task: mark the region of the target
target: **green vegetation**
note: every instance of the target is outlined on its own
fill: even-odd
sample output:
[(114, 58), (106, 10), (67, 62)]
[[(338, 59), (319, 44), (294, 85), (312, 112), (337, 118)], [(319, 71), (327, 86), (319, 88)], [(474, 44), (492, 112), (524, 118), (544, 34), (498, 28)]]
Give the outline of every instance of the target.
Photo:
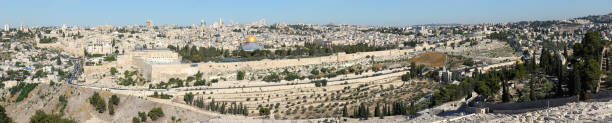
[(138, 115), (139, 116), (141, 121), (144, 122), (148, 121), (147, 120), (147, 117), (146, 112), (140, 112), (139, 110)]
[(312, 69), (310, 73), (313, 75), (317, 75), (321, 72), (319, 70), (315, 68), (316, 69)]
[(324, 56), (328, 56), (334, 53), (345, 52), (348, 54), (359, 52), (379, 51), (389, 49), (395, 48), (395, 46), (375, 47), (367, 45), (369, 44), (362, 43), (354, 45), (336, 45), (332, 46), (322, 45), (314, 43), (307, 43), (303, 46), (298, 46), (288, 49), (289, 50), (281, 49), (277, 50), (273, 52), (269, 50), (259, 50), (251, 51), (235, 50), (230, 52), (229, 50), (218, 49), (213, 47), (202, 47), (190, 46), (186, 45), (181, 47), (170, 45), (167, 47), (170, 49), (177, 52), (181, 56), (183, 61), (195, 62), (216, 61), (221, 61), (221, 58), (241, 58), (241, 60), (258, 60), (268, 58), (268, 59), (289, 58), (311, 57)]
[(193, 85), (194, 86), (200, 86), (207, 85), (206, 80), (202, 80), (204, 79), (200, 80), (196, 80)]
[(111, 67), (110, 72), (112, 76), (113, 74), (113, 76), (117, 73), (118, 73), (117, 69), (115, 67)]
[(512, 35), (511, 34), (506, 32), (495, 32), (493, 33), (492, 33), (486, 36), (488, 37), (485, 38), (492, 39), (496, 39), (502, 41), (508, 41), (508, 37)]
[(141, 120), (137, 117), (133, 117), (132, 119), (132, 123), (141, 123)]
[[(32, 77), (31, 80), (33, 80), (37, 78), (47, 77), (45, 76), (47, 76), (47, 72), (45, 72), (41, 69), (39, 69), (39, 71), (38, 69)], [(38, 66), (37, 68), (39, 68)]]
[[(134, 86), (135, 85), (138, 83), (145, 83), (146, 81), (142, 75), (143, 74), (139, 74), (137, 70), (131, 72), (127, 70), (123, 72), (124, 76), (117, 79), (119, 80), (118, 83), (120, 85), (128, 86), (130, 85)], [(112, 69), (110, 70), (112, 71)], [(112, 74), (112, 72), (110, 73)]]
[(288, 72), (286, 69), (283, 73), (280, 74), (284, 75), (284, 80), (288, 81), (292, 81), (298, 79), (305, 79), (302, 77), (297, 73), (292, 72)]
[(62, 65), (61, 57), (57, 56), (59, 57), (56, 57), (56, 64), (58, 65)]
[(159, 92), (154, 92), (154, 94), (149, 96), (150, 97), (162, 99), (169, 99), (173, 97), (172, 95), (168, 95), (163, 93), (163, 92), (160, 94), (157, 93)]
[(39, 84), (37, 83), (29, 83), (19, 82), (17, 85), (9, 89), (11, 96), (14, 96), (18, 91), (19, 93), (19, 94), (15, 101), (15, 102), (19, 102), (23, 100), (28, 97), (29, 93)]
[(55, 114), (47, 114), (44, 112), (40, 110), (38, 110), (34, 115), (30, 117), (30, 119), (29, 123), (77, 123), (77, 121), (71, 119), (67, 119), (63, 118), (59, 115)]
[(115, 113), (114, 105), (112, 105), (109, 99), (109, 103), (108, 107), (109, 113), (110, 115), (114, 115)]
[(204, 102), (204, 98), (200, 97), (196, 99), (195, 99), (193, 103), (191, 104), (199, 108), (201, 108), (207, 110), (218, 112), (222, 114), (231, 114), (248, 116), (248, 111), (247, 106), (242, 104), (243, 103), (236, 104), (236, 102), (229, 103), (225, 102), (216, 102), (213, 98), (211, 102), (207, 104)]
[(55, 106), (57, 107), (60, 107), (60, 114), (64, 114), (64, 111), (68, 103), (68, 102), (65, 95), (60, 95), (58, 101), (59, 99), (59, 103)]
[(90, 104), (94, 106), (96, 110), (100, 113), (104, 113), (105, 112), (107, 107), (106, 106), (106, 102), (102, 96), (99, 96), (101, 95), (97, 92), (94, 92), (94, 93), (89, 99)]
[(171, 78), (167, 81), (169, 82), (163, 82), (163, 81), (155, 85), (150, 85), (150, 88), (153, 89), (160, 89), (175, 88), (180, 87), (191, 86), (188, 84), (194, 81), (193, 86), (204, 86), (202, 85), (210, 86), (211, 83), (215, 83), (219, 81), (216, 79), (211, 80), (210, 83), (207, 83), (205, 79), (203, 77), (203, 73), (199, 71), (197, 73), (191, 76), (189, 76), (184, 80), (183, 80), (179, 78)]
[(46, 37), (42, 38), (39, 40), (39, 43), (43, 44), (48, 43), (53, 43), (57, 41), (59, 39), (57, 37), (53, 37), (49, 38)]
[(576, 95), (578, 93), (583, 101), (590, 93), (595, 93), (595, 89), (597, 88), (597, 82), (599, 82), (600, 76), (602, 72), (600, 68), (601, 52), (603, 48), (605, 42), (600, 40), (601, 38), (598, 31), (588, 31), (585, 35), (581, 43), (575, 43), (573, 49), (574, 53), (571, 59), (572, 67), (571, 65), (572, 70), (569, 79), (568, 87), (570, 91), (569, 94)]
[(237, 76), (237, 80), (243, 80), (245, 76), (245, 72), (243, 71), (238, 71)]
[(120, 101), (118, 97), (119, 96), (114, 95), (113, 94), (109, 100), (108, 107), (109, 113), (110, 115), (114, 115), (115, 111), (114, 106), (119, 104), (119, 100)]
[(353, 116), (351, 117), (356, 118), (358, 118), (362, 120), (368, 120), (368, 117), (370, 117), (370, 112), (368, 107), (365, 103), (361, 103), (358, 109), (355, 110)]
[(192, 103), (194, 99), (194, 94), (191, 92), (187, 93), (186, 93), (184, 97), (184, 102), (185, 100), (186, 104), (192, 104)]
[(277, 73), (273, 73), (269, 75), (268, 75), (263, 78), (263, 81), (270, 82), (280, 82), (280, 80), (281, 80), (279, 75)]
[[(473, 91), (489, 99), (495, 99), (496, 93), (501, 89), (502, 93), (501, 98), (503, 102), (509, 102), (513, 101), (513, 96), (509, 92), (508, 81), (517, 79), (519, 83), (529, 80), (526, 87), (518, 91), (518, 101), (530, 101), (547, 98), (566, 96), (579, 95), (581, 100), (587, 99), (591, 93), (595, 93), (596, 87), (602, 73), (600, 66), (601, 52), (607, 41), (602, 41), (597, 31), (592, 31), (587, 33), (581, 43), (577, 43), (573, 46), (574, 54), (568, 57), (571, 64), (570, 69), (565, 69), (566, 67), (561, 61), (560, 57), (554, 56), (559, 52), (543, 48), (540, 60), (540, 64), (536, 64), (536, 59), (532, 58), (525, 61), (525, 64), (519, 64), (510, 68), (504, 68), (483, 73), (477, 70), (473, 72), (472, 77), (464, 78), (459, 85), (450, 84), (441, 89), (432, 96), (430, 107), (437, 105), (464, 97)], [(560, 82), (554, 83), (550, 80), (545, 75), (556, 77)], [(564, 91), (562, 84), (567, 85), (568, 91)], [(563, 54), (568, 54), (565, 50)]]
[(0, 123), (13, 123), (15, 122), (11, 119), (13, 118), (8, 117), (8, 115), (6, 113), (6, 109), (2, 106), (0, 104)]
[(148, 112), (147, 116), (148, 115), (150, 119), (154, 121), (158, 119), (159, 118), (164, 116), (163, 110), (159, 107), (157, 107), (152, 109)]
[(116, 61), (116, 56), (112, 55), (110, 56), (104, 57), (104, 61)]
[[(31, 75), (27, 70), (16, 70), (18, 71), (12, 70), (7, 70), (6, 72), (7, 76), (2, 76), (1, 80), (4, 81), (12, 80), (21, 81)], [(15, 66), (19, 66), (26, 67), (22, 65), (17, 65)], [(21, 62), (17, 62), (16, 64), (20, 63)]]
[(110, 100), (110, 104), (117, 105), (119, 104), (120, 100), (117, 95), (112, 95), (110, 99), (108, 100)]
[(262, 116), (266, 116), (270, 115), (270, 109), (266, 107), (262, 108), (259, 108), (259, 115)]
[(316, 87), (320, 87), (323, 86), (323, 87), (327, 85), (327, 80), (325, 79), (321, 80), (316, 80), (311, 82), (316, 84), (315, 85)]

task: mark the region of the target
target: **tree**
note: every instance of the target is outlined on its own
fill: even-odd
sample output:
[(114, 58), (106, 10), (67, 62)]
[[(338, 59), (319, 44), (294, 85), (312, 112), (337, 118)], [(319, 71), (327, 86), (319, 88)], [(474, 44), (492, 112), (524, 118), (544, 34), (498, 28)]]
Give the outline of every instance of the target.
[(263, 78), (263, 81), (270, 82), (279, 82), (280, 80), (280, 76), (275, 73), (271, 73), (273, 74), (268, 75)]
[[(600, 76), (602, 72), (598, 61), (600, 61), (602, 56), (601, 52), (603, 48), (603, 42), (601, 42), (601, 38), (598, 31), (588, 31), (585, 35), (581, 43), (576, 43), (573, 48), (574, 52), (572, 59), (572, 70), (574, 74), (579, 74), (579, 76), (575, 76), (571, 77), (572, 81), (568, 84), (568, 88), (570, 88), (570, 93), (574, 94), (589, 95), (586, 93), (594, 93), (597, 87), (597, 83), (599, 82)], [(586, 96), (578, 96), (582, 99)]]
[(94, 94), (89, 98), (90, 104), (94, 105), (96, 109), (99, 113), (101, 113), (105, 112), (105, 111), (107, 107), (106, 108), (106, 103), (103, 97), (100, 96), (98, 92), (94, 92)]
[(56, 60), (56, 64), (58, 65), (62, 65), (61, 57), (58, 56)]
[(159, 107), (158, 107), (151, 109), (148, 113), (149, 118), (154, 121), (158, 119), (159, 118), (164, 116), (163, 110)]
[(77, 121), (70, 119), (65, 119), (60, 116), (61, 115), (53, 114), (47, 114), (44, 112), (40, 110), (38, 110), (34, 115), (30, 117), (30, 123), (77, 123)]
[(316, 69), (311, 70), (310, 74), (311, 73), (313, 75), (318, 75), (319, 74), (319, 70), (315, 68)]
[(387, 104), (385, 103), (382, 108), (382, 113), (381, 111), (380, 119), (384, 119), (384, 116), (390, 115), (388, 113)]
[(529, 91), (530, 89), (529, 96), (530, 100), (532, 100), (532, 101), (537, 99), (536, 97), (535, 90), (536, 86), (535, 88), (535, 84), (537, 80), (533, 79), (531, 79), (531, 81), (529, 83)]
[(203, 76), (203, 73), (199, 71), (194, 75), (196, 80), (201, 80)]
[(115, 113), (114, 109), (114, 105), (112, 104), (111, 100), (109, 100), (109, 104), (108, 107), (109, 113), (110, 115), (114, 115)]
[(406, 82), (410, 80), (410, 73), (406, 72), (408, 73), (402, 75), (401, 78), (402, 81)]
[(144, 122), (148, 121), (147, 120), (147, 116), (145, 112), (138, 112), (138, 116), (139, 116), (141, 121)]
[(569, 92), (570, 95), (577, 95), (582, 90), (581, 83), (581, 79), (580, 75), (579, 70), (575, 69), (573, 69), (569, 75), (569, 80), (570, 80), (568, 84)]
[(191, 92), (187, 93), (186, 93), (184, 97), (184, 102), (185, 100), (186, 104), (192, 104), (194, 98), (194, 94)]
[(584, 72), (582, 72), (584, 75), (582, 85), (583, 91), (589, 90), (591, 93), (595, 93), (596, 87), (597, 89), (597, 84), (600, 80), (600, 77), (602, 72), (600, 68), (600, 63), (596, 60), (592, 58), (590, 59), (588, 59), (584, 67)]
[(110, 72), (112, 76), (113, 74), (113, 76), (117, 73), (118, 73), (117, 69), (115, 67), (111, 67)]
[(112, 95), (110, 99), (110, 103), (114, 105), (118, 105), (120, 101), (120, 100), (117, 95)]
[(348, 113), (347, 104), (344, 104), (344, 106), (342, 110), (342, 116), (344, 117), (348, 117)]
[(270, 115), (270, 109), (266, 107), (262, 107), (264, 108), (260, 108), (259, 111), (259, 115), (262, 116), (266, 116)]
[(411, 102), (410, 105), (409, 109), (407, 113), (408, 114), (412, 116), (416, 115), (416, 112), (417, 110), (414, 104), (414, 102)]
[(133, 117), (132, 119), (132, 123), (141, 123), (140, 119), (137, 117)]
[(238, 71), (237, 76), (237, 80), (243, 80), (245, 76), (245, 72), (243, 71)]
[(375, 108), (374, 115), (375, 117), (379, 117), (381, 115), (380, 110), (380, 105), (381, 104), (377, 103)]
[(503, 89), (502, 92), (502, 101), (505, 102), (509, 102), (511, 98), (511, 95), (509, 93), (508, 85), (506, 81), (503, 81), (502, 84)]

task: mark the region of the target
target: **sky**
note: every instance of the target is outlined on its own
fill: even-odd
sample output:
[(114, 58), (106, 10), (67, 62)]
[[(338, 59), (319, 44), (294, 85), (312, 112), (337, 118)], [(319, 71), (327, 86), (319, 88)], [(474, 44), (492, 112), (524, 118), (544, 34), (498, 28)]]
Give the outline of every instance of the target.
[(241, 24), (250, 23), (257, 20), (264, 19), (270, 24), (283, 22), (289, 24), (303, 23), (308, 24), (345, 24), (387, 26), (403, 26), (425, 24), (447, 24), (451, 23), (462, 24), (494, 23), (539, 20), (559, 20), (585, 16), (607, 14), (612, 12), (612, 0), (0, 0), (0, 25), (9, 24), (13, 26), (21, 24), (29, 26), (58, 26), (63, 24), (70, 25), (90, 26), (97, 25), (143, 25), (148, 18), (156, 25), (184, 25), (199, 24), (203, 18), (208, 25), (221, 18), (228, 24), (230, 19)]

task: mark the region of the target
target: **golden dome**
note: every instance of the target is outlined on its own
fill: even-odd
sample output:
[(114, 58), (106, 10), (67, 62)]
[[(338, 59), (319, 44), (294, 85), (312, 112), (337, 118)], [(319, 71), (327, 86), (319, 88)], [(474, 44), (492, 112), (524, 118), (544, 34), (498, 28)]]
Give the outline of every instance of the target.
[(251, 35), (246, 38), (246, 42), (256, 42), (256, 37), (252, 35)]

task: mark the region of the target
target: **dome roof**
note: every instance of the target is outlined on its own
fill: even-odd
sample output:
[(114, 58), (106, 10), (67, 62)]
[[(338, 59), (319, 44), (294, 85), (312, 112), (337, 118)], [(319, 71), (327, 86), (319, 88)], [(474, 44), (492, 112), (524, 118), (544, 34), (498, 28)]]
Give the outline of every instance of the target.
[(251, 35), (246, 38), (246, 42), (256, 42), (256, 37), (252, 35)]

